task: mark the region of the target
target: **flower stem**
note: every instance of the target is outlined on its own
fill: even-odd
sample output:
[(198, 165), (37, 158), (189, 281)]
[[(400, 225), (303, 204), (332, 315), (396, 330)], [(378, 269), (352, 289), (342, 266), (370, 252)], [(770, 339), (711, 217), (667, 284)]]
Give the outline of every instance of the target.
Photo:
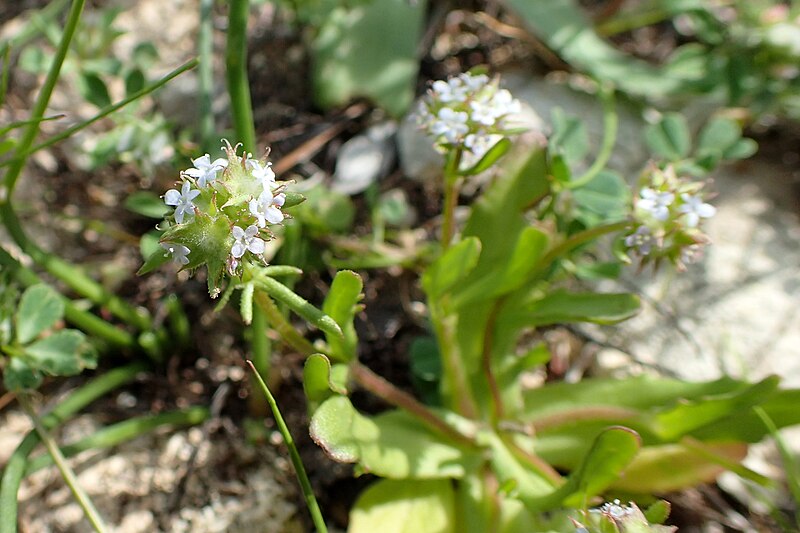
[(290, 323), (273, 301), (270, 296), (261, 290), (256, 290), (254, 297), (257, 305), (265, 315), (267, 321), (275, 331), (280, 335), (281, 340), (305, 356), (311, 355), (317, 351), (312, 344), (301, 335), (297, 331)]
[(616, 140), (618, 127), (618, 116), (615, 109), (614, 92), (613, 88), (600, 84), (599, 96), (602, 104), (604, 132), (603, 141), (601, 148), (595, 160), (589, 169), (586, 170), (584, 174), (577, 178), (566, 183), (565, 187), (571, 189), (581, 188), (591, 182), (605, 167), (611, 157)]
[(288, 448), (291, 460), (313, 522), (318, 533), (327, 533), (327, 528), (303, 464), (292, 436), (282, 416), (276, 401), (263, 379), (251, 361), (246, 361), (250, 366), (264, 394), (271, 409), (279, 430)]
[(445, 164), (444, 175), (443, 220), (441, 234), (441, 241), (442, 249), (445, 250), (449, 247), (453, 238), (455, 210), (457, 206), (460, 187), (460, 178), (458, 171), (462, 155), (462, 149), (458, 149), (449, 153)]
[(32, 406), (27, 394), (19, 394), (18, 401), (31, 419), (40, 438), (61, 474), (63, 479), (70, 489), (75, 499), (94, 529), (99, 533), (104, 533), (109, 530), (86, 493), (80, 486), (74, 473), (67, 463), (58, 446), (50, 435)]

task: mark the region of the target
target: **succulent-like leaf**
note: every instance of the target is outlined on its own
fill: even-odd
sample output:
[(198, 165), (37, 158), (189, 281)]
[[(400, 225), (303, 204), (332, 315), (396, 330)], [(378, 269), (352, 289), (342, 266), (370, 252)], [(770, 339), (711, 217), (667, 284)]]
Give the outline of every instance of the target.
[(45, 285), (40, 284), (29, 287), (23, 294), (16, 315), (16, 341), (22, 344), (26, 344), (32, 341), (41, 333), (55, 324), (64, 314), (64, 303), (57, 292)]
[(355, 358), (358, 340), (353, 322), (356, 314), (364, 307), (359, 303), (363, 296), (362, 292), (363, 284), (359, 275), (353, 271), (346, 270), (337, 272), (323, 304), (322, 311), (335, 321), (341, 329), (343, 335), (325, 335), (331, 349), (330, 354), (333, 359), (344, 361), (349, 361)]
[(455, 526), (457, 522), (453, 486), (449, 480), (381, 480), (368, 487), (360, 496), (351, 512), (348, 533), (455, 533)]
[(365, 472), (393, 479), (456, 478), (464, 476), (467, 471), (475, 467), (481, 459), (479, 453), (466, 451), (431, 431), (415, 418), (403, 412), (393, 411), (370, 417), (360, 414), (346, 396), (333, 396), (325, 401), (314, 413), (310, 428), (311, 437), (334, 459), (341, 462), (355, 462)]

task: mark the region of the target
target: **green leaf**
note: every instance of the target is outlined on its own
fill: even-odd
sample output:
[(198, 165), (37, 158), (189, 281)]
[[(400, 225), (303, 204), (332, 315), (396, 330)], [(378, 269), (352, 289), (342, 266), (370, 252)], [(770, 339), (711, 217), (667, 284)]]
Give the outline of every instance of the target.
[(647, 521), (652, 524), (663, 524), (669, 516), (671, 509), (671, 504), (665, 500), (657, 500), (645, 509), (643, 513)]
[(711, 423), (730, 416), (737, 416), (753, 406), (761, 404), (776, 392), (779, 382), (779, 378), (774, 376), (765, 379), (758, 383), (741, 390), (714, 397), (701, 398), (693, 402), (683, 402), (670, 409), (659, 414), (654, 418), (652, 428), (665, 441), (673, 440)]
[(78, 89), (82, 96), (90, 103), (101, 109), (109, 106), (112, 104), (110, 95), (107, 87), (104, 81), (96, 74), (89, 72), (82, 72), (78, 78)]
[(617, 480), (636, 455), (641, 445), (641, 439), (636, 432), (628, 428), (618, 426), (609, 428), (598, 435), (577, 471), (569, 479), (567, 485), (574, 487), (574, 493), (565, 499), (564, 503), (571, 507), (586, 507), (590, 498), (601, 493)]
[[(626, 475), (618, 480), (613, 485), (615, 489), (636, 494), (664, 493), (679, 490), (712, 481), (727, 469), (716, 461), (710, 459), (708, 455), (679, 444), (666, 444), (655, 446), (647, 446), (642, 449), (626, 470)], [(747, 445), (743, 443), (712, 443), (707, 446), (718, 456), (733, 463), (737, 463), (746, 457)]]
[(440, 388), (440, 382), (442, 375), (441, 357), (439, 352), (438, 345), (435, 338), (428, 336), (415, 338), (412, 342), (409, 351), (409, 356), (411, 379), (415, 390), (423, 402), (428, 405), (441, 405)]
[[(673, 76), (662, 73), (660, 68), (628, 55), (609, 44), (596, 33), (593, 23), (576, 0), (553, 0), (543, 1), (521, 0), (507, 0), (507, 4), (516, 11), (533, 34), (544, 42), (568, 63), (600, 80), (611, 81), (622, 90), (631, 94), (648, 98), (662, 97), (683, 89), (689, 81), (677, 68)], [(695, 69), (687, 72), (690, 79), (698, 75)]]
[(675, 161), (688, 157), (691, 146), (691, 136), (686, 119), (680, 113), (666, 113), (658, 123), (649, 126), (645, 131), (645, 140), (650, 150), (656, 155), (670, 161)]
[(613, 324), (631, 317), (639, 310), (640, 304), (638, 296), (626, 293), (571, 293), (564, 290), (556, 290), (537, 300), (517, 306), (509, 306), (501, 313), (500, 321), (508, 320), (515, 324), (524, 324), (530, 326), (539, 326), (559, 323), (582, 322), (589, 322), (601, 324)]
[(478, 301), (499, 297), (522, 287), (537, 269), (540, 260), (548, 246), (549, 236), (540, 229), (532, 226), (525, 228), (520, 232), (511, 254), (503, 264), (498, 265), (495, 270), (472, 283), (462, 283), (453, 301), (454, 305), (461, 307), (473, 304)]
[(136, 273), (140, 276), (144, 275), (156, 269), (170, 261), (171, 261), (171, 258), (166, 250), (159, 245), (157, 249), (153, 251), (145, 262)]
[[(331, 233), (346, 233), (351, 227), (355, 217), (355, 207), (349, 196), (336, 192), (321, 185), (311, 189), (305, 193), (305, 201), (292, 213), (304, 226), (324, 235)], [(288, 208), (289, 197), (287, 193), (287, 202), (283, 205)]]
[[(347, 394), (347, 391), (343, 385), (346, 381), (346, 376), (333, 377), (330, 360), (324, 354), (313, 354), (306, 359), (303, 372), (303, 386), (305, 394), (310, 403), (315, 404), (314, 407), (327, 399), (334, 394)], [(346, 366), (337, 365), (337, 368), (343, 368), (347, 370)]]
[(147, 81), (144, 75), (140, 69), (136, 68), (127, 73), (125, 77), (125, 92), (127, 98), (142, 90), (146, 85)]
[(507, 138), (502, 138), (489, 149), (481, 158), (478, 162), (468, 169), (459, 172), (460, 175), (465, 176), (469, 176), (479, 174), (487, 170), (491, 167), (504, 155), (508, 152), (511, 147), (511, 141)]
[[(534, 469), (531, 463), (521, 458), (519, 453), (512, 452), (508, 445), (501, 437), (494, 433), (485, 433), (480, 436), (486, 439), (491, 449), (490, 463), (499, 484), (508, 488), (515, 498), (520, 500), (533, 511), (537, 512), (555, 507), (560, 503), (560, 498), (553, 501), (543, 501), (546, 496), (553, 493), (555, 489), (555, 482), (540, 472)], [(518, 441), (513, 444), (517, 450), (522, 449)]]
[(36, 389), (42, 382), (43, 378), (41, 372), (32, 368), (24, 361), (18, 357), (11, 357), (7, 365), (3, 370), (4, 385), (8, 391), (20, 391), (28, 389)]
[(422, 277), (422, 285), (430, 298), (437, 298), (450, 290), (467, 276), (477, 264), (481, 250), (481, 243), (477, 237), (465, 237), (462, 241), (452, 246), (426, 269)]
[(736, 143), (741, 137), (741, 127), (734, 120), (724, 117), (715, 117), (707, 123), (699, 133), (696, 153), (699, 158), (708, 154), (715, 154), (721, 156), (723, 152)]
[(476, 452), (469, 453), (429, 430), (413, 416), (401, 411), (392, 411), (372, 417), (361, 415), (346, 396), (333, 396), (325, 401), (314, 413), (310, 426), (310, 435), (335, 461), (357, 463), (364, 472), (395, 479), (414, 478), (459, 478), (478, 464), (481, 456)]
[(722, 153), (722, 158), (731, 160), (744, 159), (751, 157), (758, 151), (758, 144), (754, 139), (747, 138), (740, 139), (734, 144), (729, 147)]
[(519, 142), (503, 161), (503, 171), (497, 179), (473, 206), (472, 212), (463, 232), (464, 238), (477, 237), (481, 244), (480, 258), (476, 266), (462, 284), (468, 286), (484, 277), (504, 264), (512, 254), (522, 231), (530, 226), (523, 215), (529, 209), (549, 193), (549, 184), (545, 153), (541, 147), (526, 145)]
[(351, 512), (348, 533), (456, 533), (455, 525), (458, 521), (456, 516), (453, 486), (449, 480), (379, 480), (367, 488), (359, 497)]
[(346, 270), (337, 272), (323, 304), (322, 311), (334, 320), (340, 327), (343, 335), (327, 335), (326, 339), (331, 347), (330, 354), (335, 360), (348, 361), (353, 360), (356, 356), (358, 340), (354, 325), (354, 317), (364, 307), (358, 303), (363, 297), (362, 292), (363, 284), (359, 275), (352, 271)]
[(163, 219), (169, 208), (164, 203), (163, 199), (154, 193), (149, 191), (138, 191), (128, 196), (125, 200), (123, 204), (125, 208), (134, 213), (147, 217), (157, 219)]
[(97, 353), (89, 343), (85, 335), (80, 331), (68, 329), (59, 331), (26, 347), (24, 351), (24, 355), (31, 366), (48, 374), (56, 376), (67, 376), (79, 374), (84, 368), (95, 368), (97, 361)]
[(16, 340), (21, 344), (26, 344), (32, 341), (41, 333), (55, 324), (64, 314), (64, 303), (57, 292), (45, 285), (40, 284), (29, 287), (23, 294), (16, 315)]
[(622, 177), (616, 172), (605, 170), (599, 173), (594, 179), (584, 186), (577, 189), (572, 193), (578, 210), (576, 217), (588, 226), (596, 225), (602, 222), (610, 222), (625, 219), (630, 193), (630, 188)]
[[(698, 429), (692, 432), (693, 436), (700, 439), (714, 441), (739, 441), (753, 443), (761, 441), (769, 432), (758, 415), (751, 409), (747, 409)], [(800, 424), (800, 409), (796, 409), (800, 402), (800, 390), (796, 389), (789, 390), (778, 390), (759, 405), (778, 429), (794, 425)]]
[(243, 321), (246, 325), (250, 325), (252, 323), (253, 313), (253, 298), (255, 286), (252, 282), (243, 284), (240, 302), (240, 313), (243, 319)]
[(400, 117), (412, 103), (418, 70), (417, 47), (422, 33), (427, 1), (410, 3), (404, 0), (373, 0), (367, 3), (351, 7), (335, 8), (325, 20), (312, 44), (313, 59), (312, 72), (315, 99), (322, 107), (332, 107), (345, 104), (355, 97), (363, 96), (367, 97), (396, 117)]
[(555, 108), (552, 113), (553, 132), (549, 140), (550, 149), (563, 156), (567, 163), (573, 164), (578, 163), (584, 159), (589, 151), (589, 138), (583, 120), (573, 116), (567, 116), (561, 108)]

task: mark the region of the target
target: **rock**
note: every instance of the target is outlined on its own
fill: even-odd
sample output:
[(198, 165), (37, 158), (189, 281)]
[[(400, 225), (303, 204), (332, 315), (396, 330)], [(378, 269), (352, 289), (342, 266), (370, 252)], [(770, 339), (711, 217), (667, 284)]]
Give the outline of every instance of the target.
[(395, 155), (394, 138), (398, 128), (397, 124), (392, 120), (371, 126), (363, 133), (352, 138), (342, 145), (337, 158), (335, 172), (331, 189), (344, 194), (353, 195), (364, 191), (373, 183), (386, 176), (394, 161)]

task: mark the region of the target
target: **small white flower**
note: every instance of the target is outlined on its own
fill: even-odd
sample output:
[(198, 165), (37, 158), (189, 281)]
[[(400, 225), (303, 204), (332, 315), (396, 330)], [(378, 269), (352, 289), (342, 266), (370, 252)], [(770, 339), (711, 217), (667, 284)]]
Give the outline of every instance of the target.
[(250, 169), (251, 175), (261, 183), (265, 191), (270, 190), (273, 185), (275, 184), (276, 176), (269, 162), (262, 166), (260, 161), (252, 159), (247, 159), (246, 164)]
[(249, 205), (249, 209), (252, 214), (257, 217), (259, 227), (265, 227), (268, 221), (271, 224), (279, 224), (284, 220), (284, 215), (279, 208), (285, 203), (285, 194), (281, 193), (274, 195), (268, 190), (264, 190), (257, 199), (250, 200)]
[(477, 75), (473, 75), (468, 73), (461, 73), (458, 77), (470, 91), (475, 92), (481, 89), (487, 85), (490, 80), (488, 76), (484, 74)]
[(674, 201), (674, 194), (670, 192), (657, 192), (649, 188), (643, 188), (640, 192), (640, 199), (636, 205), (657, 220), (662, 221), (666, 221), (669, 217), (669, 207)]
[(228, 165), (228, 159), (219, 158), (211, 162), (209, 154), (205, 155), (192, 161), (194, 168), (186, 169), (183, 173), (196, 179), (198, 186), (204, 187), (216, 180), (217, 173)]
[(499, 90), (488, 98), (478, 99), (470, 102), (471, 118), (473, 121), (488, 127), (499, 126), (500, 119), (511, 113), (519, 113), (521, 106), (518, 100), (514, 99), (510, 92), (506, 90)]
[(440, 80), (435, 81), (432, 85), (433, 97), (444, 103), (449, 103), (451, 102), (460, 103), (465, 101), (467, 96), (468, 88), (460, 78), (452, 78), (446, 81)]
[(188, 254), (190, 253), (190, 249), (183, 245), (165, 242), (160, 244), (166, 251), (166, 256), (171, 256), (174, 262), (183, 265), (189, 264)]
[(628, 248), (635, 249), (642, 255), (647, 255), (651, 252), (652, 248), (655, 243), (655, 239), (650, 230), (647, 226), (640, 226), (635, 233), (629, 235), (624, 239), (625, 244)]
[(234, 259), (238, 259), (242, 257), (247, 250), (254, 254), (262, 254), (265, 250), (265, 241), (258, 237), (259, 228), (255, 225), (250, 225), (244, 230), (238, 226), (233, 226), (232, 231), (235, 241), (230, 252)]
[(704, 203), (700, 197), (682, 193), (681, 197), (684, 203), (680, 205), (679, 210), (686, 215), (686, 223), (687, 227), (692, 228), (697, 227), (701, 218), (710, 218), (714, 216), (716, 212), (716, 208), (710, 204)]
[(448, 143), (456, 143), (464, 135), (468, 132), (469, 128), (467, 124), (468, 118), (467, 113), (458, 111), (446, 107), (439, 110), (437, 118), (431, 125), (430, 130), (433, 135), (437, 136), (443, 136)]
[(175, 189), (171, 189), (166, 192), (164, 196), (165, 205), (175, 206), (174, 216), (177, 223), (182, 223), (185, 215), (191, 217), (194, 213), (193, 199), (200, 195), (200, 190), (192, 190), (190, 182), (185, 181), (180, 192)]

